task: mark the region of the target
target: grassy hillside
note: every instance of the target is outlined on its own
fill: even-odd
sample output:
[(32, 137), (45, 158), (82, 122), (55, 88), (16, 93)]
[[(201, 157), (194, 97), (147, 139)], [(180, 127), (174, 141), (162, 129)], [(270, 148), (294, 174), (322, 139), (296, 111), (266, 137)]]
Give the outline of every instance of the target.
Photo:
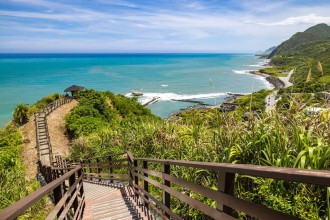
[[(40, 183), (36, 180), (26, 180), (25, 175), (26, 167), (24, 167), (21, 155), (23, 146), (23, 137), (19, 130), (19, 126), (26, 123), (33, 113), (44, 107), (50, 103), (61, 97), (62, 96), (56, 93), (45, 97), (30, 106), (19, 103), (15, 109), (13, 115), (13, 120), (8, 124), (4, 128), (0, 129), (0, 210), (1, 210), (40, 188)], [(47, 202), (47, 198), (45, 197), (29, 209), (21, 216), (17, 219), (45, 219), (51, 208), (50, 202)]]
[(263, 69), (263, 72), (267, 72), (274, 73), (274, 75), (281, 76), (281, 73), (285, 72), (291, 69), (296, 69), (290, 81), (294, 83), (294, 87), (284, 90), (285, 93), (290, 92), (297, 93), (308, 92), (310, 93), (315, 92), (330, 91), (330, 27), (325, 24), (320, 24), (305, 30), (307, 31), (297, 33), (277, 47), (270, 56), (271, 60), (271, 64), (275, 67), (268, 69)]
[[(25, 180), (25, 168), (22, 161), (21, 156), (23, 139), (17, 127), (13, 124), (9, 124), (4, 128), (0, 130), (0, 211), (15, 202), (23, 198), (39, 188), (39, 182), (35, 180)], [(40, 201), (30, 208), (21, 216), (17, 219), (45, 219), (49, 210), (49, 206), (47, 205), (46, 198), (40, 199)]]
[(321, 43), (328, 42), (330, 41), (330, 27), (326, 24), (319, 24), (317, 25), (312, 27), (303, 32), (299, 32), (295, 34), (289, 39), (285, 41), (275, 48), (271, 54), (270, 54), (269, 58), (271, 58), (275, 56), (290, 56), (295, 55), (300, 52), (305, 50), (305, 48), (306, 48), (317, 45)]

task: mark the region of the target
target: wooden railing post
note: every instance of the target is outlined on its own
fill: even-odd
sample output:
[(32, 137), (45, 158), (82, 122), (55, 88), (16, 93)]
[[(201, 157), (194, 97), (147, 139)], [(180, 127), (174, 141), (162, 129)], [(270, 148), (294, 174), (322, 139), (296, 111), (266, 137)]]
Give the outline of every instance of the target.
[[(138, 176), (134, 175), (134, 185), (138, 185), (139, 185), (138, 182)], [(134, 160), (134, 168), (137, 168), (138, 164), (138, 161)], [(136, 191), (135, 194), (136, 201), (138, 201), (138, 194)], [(136, 189), (136, 187), (134, 186), (134, 192)]]
[[(146, 192), (150, 192), (149, 191), (148, 181), (145, 181), (144, 179), (144, 189)], [(143, 167), (144, 169), (148, 169), (148, 163), (147, 161), (143, 161)], [(145, 207), (148, 208), (148, 203), (145, 203)], [(148, 177), (148, 174), (146, 173), (143, 174), (145, 175), (143, 176)], [(148, 201), (148, 196), (145, 195), (145, 197)]]
[[(63, 192), (65, 193), (67, 191), (65, 183), (65, 181), (61, 184), (63, 184)], [(64, 174), (64, 170), (61, 170), (61, 176), (65, 175)]]
[[(69, 187), (73, 186), (74, 185), (76, 180), (75, 175), (75, 173), (73, 173), (69, 178)], [(77, 210), (78, 206), (78, 199), (77, 196), (74, 200), (74, 201), (72, 206), (74, 210), (74, 214)], [(70, 196), (73, 197), (76, 191), (76, 189), (75, 187), (73, 191), (72, 191)]]
[[(170, 206), (170, 194), (164, 190), (163, 191), (163, 204), (170, 209), (171, 209)], [(168, 164), (163, 164), (163, 173), (170, 175), (170, 165)], [(166, 180), (164, 180), (164, 185), (170, 187), (171, 184), (170, 181)], [(165, 216), (168, 218), (170, 218), (170, 215), (169, 214), (165, 212)]]
[(133, 190), (133, 169), (132, 171), (133, 167), (133, 162), (132, 164), (133, 160), (134, 162), (133, 157), (130, 152), (127, 152), (128, 166), (129, 180), (129, 184)]
[[(56, 205), (61, 199), (63, 194), (62, 193), (62, 184), (59, 185), (53, 190), (54, 202)], [(59, 214), (63, 209), (62, 207), (57, 215), (58, 218), (60, 214)]]
[[(235, 174), (222, 171), (219, 171), (218, 174), (218, 191), (225, 193), (229, 195), (234, 195), (234, 190)], [(229, 215), (233, 215), (232, 214), (233, 209), (227, 206), (222, 204), (221, 202), (217, 201), (217, 210), (222, 211), (227, 214)]]
[(52, 172), (51, 167), (47, 166), (46, 170), (47, 176), (47, 183), (49, 183), (53, 180), (52, 177)]
[(92, 173), (92, 169), (90, 163), (91, 165), (91, 160), (88, 160), (89, 166), (89, 172), (90, 180), (93, 180), (93, 178), (91, 174)]
[(82, 168), (82, 171), (83, 179), (87, 179), (87, 174), (86, 173), (87, 171), (85, 166), (83, 160), (80, 160), (80, 164)]
[[(112, 157), (110, 156), (108, 157), (109, 165), (109, 170), (110, 178), (113, 178), (111, 176), (112, 173), (113, 175), (113, 168)], [(110, 183), (113, 183), (113, 179), (111, 179), (110, 180)]]
[(98, 174), (99, 179), (97, 180), (100, 181), (101, 181), (101, 168), (99, 168), (100, 164), (99, 165), (99, 161), (100, 163), (99, 158), (96, 159), (97, 169), (96, 170)]
[[(80, 185), (81, 183), (80, 192), (81, 198), (83, 196), (84, 192), (82, 181), (82, 179)], [(77, 175), (78, 180), (83, 174), (82, 173), (82, 169), (84, 168), (82, 168), (78, 170)]]

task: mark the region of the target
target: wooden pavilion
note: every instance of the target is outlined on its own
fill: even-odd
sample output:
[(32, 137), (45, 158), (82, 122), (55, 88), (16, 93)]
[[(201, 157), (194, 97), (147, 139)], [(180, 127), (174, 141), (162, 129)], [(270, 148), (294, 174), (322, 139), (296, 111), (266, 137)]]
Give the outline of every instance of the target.
[(77, 92), (81, 90), (84, 90), (85, 88), (85, 87), (74, 85), (73, 85), (69, 87), (64, 90), (64, 92), (68, 93), (66, 92), (71, 92), (72, 97), (76, 92)]

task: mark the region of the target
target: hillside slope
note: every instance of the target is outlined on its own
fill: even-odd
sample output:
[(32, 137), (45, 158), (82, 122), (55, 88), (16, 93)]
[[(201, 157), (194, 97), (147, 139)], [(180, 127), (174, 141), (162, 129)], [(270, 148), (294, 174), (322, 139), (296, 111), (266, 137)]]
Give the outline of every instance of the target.
[(269, 58), (271, 58), (275, 56), (290, 56), (300, 54), (307, 48), (315, 46), (319, 44), (330, 42), (330, 27), (326, 24), (319, 24), (310, 28), (303, 32), (299, 32), (295, 34), (289, 39), (280, 44), (278, 47), (276, 47), (270, 55)]
[[(296, 70), (290, 81), (294, 83), (293, 87), (291, 87), (286, 91), (295, 92), (308, 92), (312, 93), (315, 92), (330, 91), (330, 27), (326, 24), (319, 24), (310, 28), (303, 32), (299, 32), (295, 34), (289, 39), (280, 44), (270, 55), (271, 63), (275, 68), (269, 69), (269, 71), (281, 73), (294, 69)], [(266, 73), (268, 69), (264, 69)], [(307, 78), (309, 72), (311, 73)]]

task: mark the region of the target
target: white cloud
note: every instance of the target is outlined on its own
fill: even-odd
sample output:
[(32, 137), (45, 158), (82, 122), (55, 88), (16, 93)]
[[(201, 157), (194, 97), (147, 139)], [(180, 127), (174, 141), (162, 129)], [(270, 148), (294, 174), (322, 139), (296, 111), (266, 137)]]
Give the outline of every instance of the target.
[(302, 16), (298, 16), (286, 18), (286, 19), (275, 22), (263, 22), (257, 23), (257, 24), (273, 26), (284, 26), (288, 25), (305, 24), (313, 24), (326, 23), (330, 23), (330, 17), (324, 16), (319, 16), (315, 14), (308, 14), (310, 15)]
[(103, 4), (112, 5), (127, 7), (132, 8), (138, 7), (139, 6), (135, 4), (127, 1), (119, 0), (97, 0), (97, 2), (99, 2)]
[(195, 10), (201, 10), (206, 9), (205, 4), (204, 6), (201, 2), (195, 1), (191, 1), (187, 4), (186, 5), (187, 7)]
[[(142, 51), (144, 47), (151, 51), (162, 50), (185, 51), (185, 49), (191, 51), (239, 51), (244, 52), (264, 49), (280, 43), (282, 39), (286, 39), (298, 31), (303, 31), (315, 23), (330, 23), (330, 19), (328, 15), (329, 7), (325, 6), (298, 6), (292, 7), (287, 1), (271, 2), (267, 0), (260, 2), (259, 0), (241, 1), (232, 9), (225, 4), (216, 5), (214, 1), (208, 2), (193, 0), (184, 0), (174, 3), (170, 7), (165, 3), (159, 6), (155, 3), (146, 4), (125, 0), (96, 0), (92, 3), (77, 4), (71, 1), (67, 4), (55, 2), (48, 0), (7, 0), (13, 5), (25, 5), (18, 10), (3, 7), (0, 11), (0, 34), (1, 38), (0, 49), (10, 51), (10, 47), (14, 48), (27, 49), (39, 48), (41, 50), (64, 50), (81, 51), (81, 46), (86, 50), (103, 51), (124, 50), (128, 48), (132, 51), (136, 49)], [(51, 45), (59, 45), (53, 49)], [(20, 44), (10, 43), (15, 42)]]

